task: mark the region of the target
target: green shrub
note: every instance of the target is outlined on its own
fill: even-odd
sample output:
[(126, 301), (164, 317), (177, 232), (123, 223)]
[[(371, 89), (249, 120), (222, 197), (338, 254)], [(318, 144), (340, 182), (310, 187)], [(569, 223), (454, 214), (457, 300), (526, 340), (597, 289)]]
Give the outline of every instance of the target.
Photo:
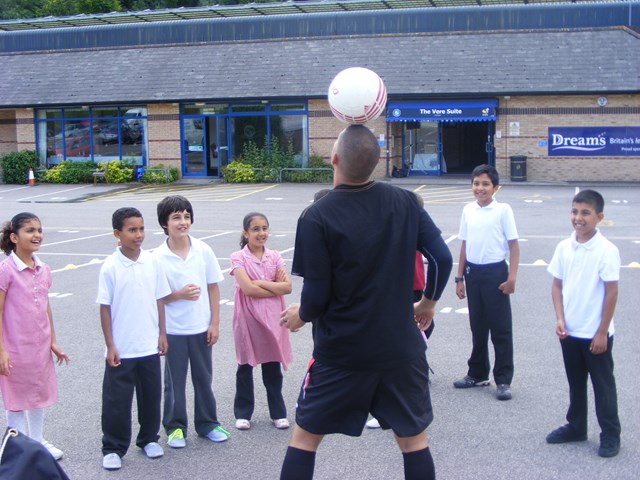
[[(301, 168), (300, 170), (288, 171), (283, 172), (282, 180), (295, 183), (333, 183), (333, 170), (306, 170)], [(316, 154), (312, 154), (310, 157), (306, 168), (312, 169), (316, 169), (320, 168), (325, 169), (331, 169), (331, 165), (324, 161), (322, 157)]]
[[(164, 169), (168, 168), (161, 164), (151, 167), (146, 167), (140, 179), (144, 183), (167, 183), (167, 177), (163, 171), (153, 170), (153, 169)], [(179, 170), (176, 168), (169, 168), (169, 176), (168, 183), (175, 182), (178, 178), (179, 174)], [(152, 167), (152, 170), (148, 169)]]
[(230, 183), (253, 183), (257, 181), (256, 173), (251, 165), (238, 161), (234, 161), (222, 167), (222, 175), (225, 180)]
[(112, 161), (99, 163), (98, 166), (97, 171), (105, 172), (105, 177), (107, 182), (116, 184), (121, 183), (126, 183), (132, 181), (133, 172), (135, 167), (132, 161), (122, 160), (116, 160)]
[(37, 153), (34, 151), (23, 150), (23, 151), (12, 152), (5, 154), (0, 157), (0, 166), (2, 170), (2, 177), (5, 184), (24, 184), (28, 183), (28, 169), (31, 168), (35, 171), (39, 166)]
[(71, 184), (84, 183), (90, 183), (93, 179), (92, 172), (96, 167), (95, 163), (91, 161), (76, 162), (68, 161), (63, 161), (57, 165), (46, 170), (44, 174), (44, 181), (51, 183)]

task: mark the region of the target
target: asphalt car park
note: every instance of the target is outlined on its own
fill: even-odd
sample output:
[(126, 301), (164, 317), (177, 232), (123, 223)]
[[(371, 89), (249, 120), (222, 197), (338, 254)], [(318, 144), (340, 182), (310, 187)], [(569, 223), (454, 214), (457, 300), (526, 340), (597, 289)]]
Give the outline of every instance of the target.
[[(0, 185), (0, 203), (3, 221), (21, 211), (31, 211), (40, 216), (46, 237), (39, 256), (53, 269), (53, 286), (49, 293), (59, 344), (72, 357), (68, 366), (58, 367), (59, 402), (46, 410), (45, 437), (65, 452), (61, 465), (72, 479), (126, 478), (132, 480), (152, 478), (277, 479), (290, 434), (272, 427), (259, 375), (256, 371), (256, 409), (250, 431), (234, 430), (233, 404), (236, 365), (231, 328), (234, 289), (233, 278), (228, 275), (230, 253), (238, 249), (243, 215), (256, 210), (266, 214), (272, 227), (268, 246), (281, 252), (289, 267), (292, 259), (297, 217), (323, 185), (246, 185), (210, 184), (126, 188), (102, 185)], [(521, 259), (516, 292), (512, 298), (516, 368), (511, 402), (496, 401), (494, 386), (463, 391), (453, 389), (452, 382), (465, 374), (471, 343), (465, 302), (456, 298), (453, 280), (438, 304), (435, 331), (429, 342), (428, 359), (434, 371), (431, 388), (435, 419), (427, 431), (439, 479), (561, 479), (637, 478), (637, 453), (640, 449), (640, 418), (637, 414), (640, 327), (638, 323), (640, 270), (640, 192), (636, 186), (505, 184), (496, 197), (513, 207), (520, 236)], [(191, 428), (183, 451), (166, 448), (164, 458), (149, 460), (132, 444), (119, 472), (102, 470), (100, 417), (104, 346), (95, 298), (100, 264), (117, 248), (111, 225), (111, 213), (120, 206), (136, 206), (144, 215), (147, 234), (143, 248), (156, 248), (165, 238), (156, 218), (156, 203), (167, 194), (182, 194), (193, 202), (195, 217), (191, 234), (211, 245), (226, 276), (221, 287), (221, 338), (214, 348), (214, 385), (220, 422), (232, 433), (229, 441), (218, 445), (194, 436)], [(598, 429), (591, 398), (588, 442), (564, 445), (547, 445), (545, 434), (563, 423), (568, 403), (568, 392), (558, 340), (554, 333), (554, 316), (550, 295), (551, 277), (545, 270), (557, 243), (570, 234), (569, 211), (577, 187), (598, 189), (607, 200), (601, 231), (618, 246), (622, 260), (614, 352), (622, 433), (622, 451), (615, 459), (597, 457)], [(402, 458), (389, 431), (365, 430), (360, 438), (330, 436), (321, 444), (316, 464), (316, 479), (402, 479)], [(457, 260), (460, 244), (456, 237), (462, 205), (472, 199), (468, 182), (416, 181), (396, 182), (399, 187), (418, 191)], [(296, 397), (312, 347), (310, 327), (291, 335), (295, 361), (285, 374), (284, 391), (289, 420), (293, 420)], [(287, 303), (298, 301), (302, 280), (293, 277), (293, 293), (286, 298)], [(161, 445), (166, 444), (166, 435), (161, 431)]]

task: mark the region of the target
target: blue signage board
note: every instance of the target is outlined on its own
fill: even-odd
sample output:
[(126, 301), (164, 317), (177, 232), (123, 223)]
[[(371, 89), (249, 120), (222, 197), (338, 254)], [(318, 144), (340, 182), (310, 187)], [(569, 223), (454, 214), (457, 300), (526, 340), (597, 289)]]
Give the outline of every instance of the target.
[(548, 127), (548, 156), (640, 156), (640, 127)]
[(452, 122), (459, 121), (495, 121), (496, 115), (497, 100), (493, 99), (485, 99), (485, 100), (431, 101), (409, 102), (389, 102), (387, 105), (387, 122), (395, 122), (422, 121), (427, 122), (448, 121)]

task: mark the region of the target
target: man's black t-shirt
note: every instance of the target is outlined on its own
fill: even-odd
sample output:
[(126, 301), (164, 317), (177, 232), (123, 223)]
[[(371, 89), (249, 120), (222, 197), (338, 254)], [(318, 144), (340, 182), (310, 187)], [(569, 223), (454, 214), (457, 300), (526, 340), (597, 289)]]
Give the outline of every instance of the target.
[[(298, 221), (292, 274), (304, 277), (300, 315), (305, 322), (313, 321), (314, 358), (324, 363), (357, 370), (393, 367), (424, 354), (425, 343), (414, 319), (412, 285), (416, 249), (422, 251), (429, 261), (430, 281), (426, 291), (430, 299), (438, 300), (451, 269), (451, 255), (429, 215), (418, 205), (414, 193), (382, 183), (371, 182), (363, 186), (339, 186), (303, 212)], [(442, 272), (434, 271), (440, 264)], [(431, 252), (438, 252), (435, 259)]]

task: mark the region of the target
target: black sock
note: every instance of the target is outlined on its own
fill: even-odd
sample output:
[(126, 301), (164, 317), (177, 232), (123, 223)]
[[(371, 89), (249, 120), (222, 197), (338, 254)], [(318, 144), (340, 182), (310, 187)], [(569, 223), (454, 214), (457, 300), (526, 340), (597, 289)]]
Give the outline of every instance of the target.
[(425, 449), (408, 453), (403, 453), (405, 480), (435, 480), (435, 466), (428, 446)]
[(312, 452), (303, 450), (290, 446), (287, 450), (282, 467), (280, 480), (311, 480), (313, 477), (316, 452)]

